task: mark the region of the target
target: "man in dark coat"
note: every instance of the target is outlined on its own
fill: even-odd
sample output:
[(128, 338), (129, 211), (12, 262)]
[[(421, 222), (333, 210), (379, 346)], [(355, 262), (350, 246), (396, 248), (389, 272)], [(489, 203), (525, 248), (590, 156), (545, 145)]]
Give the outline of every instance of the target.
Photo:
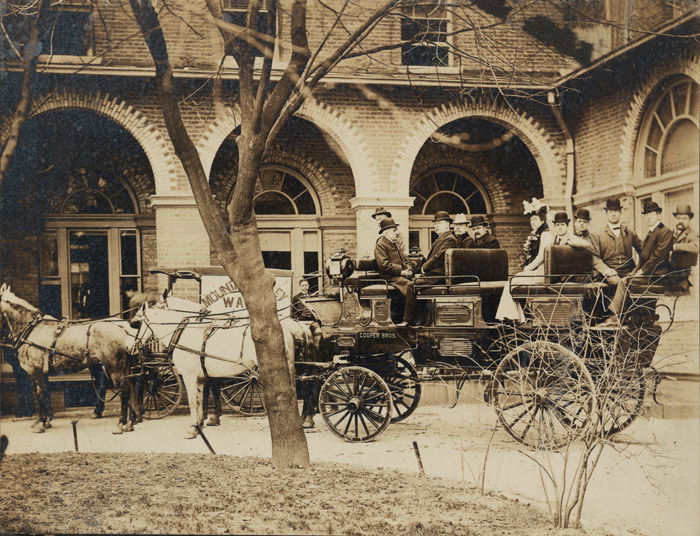
[(403, 321), (407, 324), (413, 324), (416, 302), (416, 296), (414, 284), (410, 279), (413, 275), (410, 261), (397, 241), (398, 233), (397, 229), (398, 225), (390, 217), (380, 221), (380, 236), (375, 245), (375, 257), (380, 275), (401, 293), (404, 299), (404, 308)]
[(594, 269), (611, 285), (618, 285), (622, 278), (633, 272), (635, 265), (633, 258), (633, 250), (641, 252), (641, 241), (634, 231), (625, 226), (620, 224), (622, 208), (619, 199), (611, 198), (606, 201), (605, 208), (608, 225), (597, 234), (591, 235), (593, 248), (596, 253), (593, 260)]
[(469, 219), (467, 219), (466, 214), (461, 213), (456, 215), (453, 223), (454, 233), (457, 239), (458, 243), (457, 247), (460, 248), (466, 249), (474, 247), (474, 241), (469, 232), (469, 228), (471, 227), (471, 223)]
[(473, 248), (486, 249), (500, 249), (500, 244), (498, 240), (489, 230), (489, 222), (483, 217), (485, 216), (477, 215), (472, 217), (471, 224), (474, 234), (474, 243)]
[[(383, 207), (378, 207), (372, 215), (372, 219), (374, 219), (378, 226), (386, 219), (391, 219), (393, 214)], [(399, 246), (402, 251), (407, 254), (408, 250), (406, 243), (402, 235), (397, 231), (395, 241)], [(381, 235), (381, 229), (380, 227), (378, 240)]]
[[(642, 212), (649, 229), (644, 239), (639, 257), (639, 269), (633, 272), (619, 284), (610, 307), (615, 315), (610, 322), (619, 322), (618, 316), (624, 311), (625, 299), (630, 284), (636, 280), (644, 283), (640, 278), (651, 276), (658, 276), (666, 274), (669, 268), (668, 261), (673, 242), (673, 232), (660, 222), (661, 207), (653, 201), (647, 201)], [(652, 281), (657, 278), (651, 278)]]
[(673, 214), (676, 219), (676, 228), (674, 234), (674, 242), (672, 250), (689, 253), (698, 253), (698, 235), (690, 226), (690, 221), (694, 216), (691, 206), (687, 204), (678, 206)]
[[(450, 229), (452, 219), (448, 213), (444, 211), (439, 211), (435, 213), (433, 221), (435, 233), (439, 235), (431, 247), (426, 260), (423, 264), (422, 269), (422, 273), (427, 276), (445, 276), (445, 253), (447, 249), (453, 248), (457, 248), (457, 238)], [(434, 279), (430, 281), (434, 284), (441, 284), (444, 280)]]

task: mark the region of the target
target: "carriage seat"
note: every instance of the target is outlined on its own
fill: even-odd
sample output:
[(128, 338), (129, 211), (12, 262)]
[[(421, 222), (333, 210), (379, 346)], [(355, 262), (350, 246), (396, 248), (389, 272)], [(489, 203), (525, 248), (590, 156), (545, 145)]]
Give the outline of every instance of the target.
[(379, 273), (376, 261), (373, 257), (366, 257), (354, 260), (355, 269), (351, 275), (344, 280), (345, 286), (358, 288), (373, 284), (377, 280), (382, 279)]
[(507, 282), (508, 276), (508, 256), (506, 250), (500, 249), (447, 249), (445, 257), (445, 267), (447, 290), (448, 295), (476, 295), (480, 296), (495, 295), (500, 295)]
[(593, 257), (591, 252), (569, 246), (550, 246), (545, 252), (544, 270), (545, 276), (545, 282), (540, 284), (518, 284), (518, 276), (514, 277), (511, 282), (511, 294), (515, 297), (552, 296), (581, 296), (602, 285), (592, 281), (593, 265)]

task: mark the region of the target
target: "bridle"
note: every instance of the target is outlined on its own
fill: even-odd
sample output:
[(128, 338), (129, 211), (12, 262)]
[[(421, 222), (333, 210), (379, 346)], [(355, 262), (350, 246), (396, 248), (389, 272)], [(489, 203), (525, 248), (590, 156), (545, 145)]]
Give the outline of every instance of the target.
[[(11, 348), (15, 351), (23, 344), (32, 331), (41, 321), (43, 317), (41, 311), (36, 311), (30, 320), (25, 322), (19, 321), (13, 322), (12, 318), (7, 313), (2, 306), (2, 302), (11, 303), (7, 300), (5, 300), (4, 293), (0, 295), (0, 307), (2, 323), (8, 327), (8, 335), (4, 337), (0, 341), (1, 345)], [(26, 326), (20, 330), (17, 326), (26, 323)]]

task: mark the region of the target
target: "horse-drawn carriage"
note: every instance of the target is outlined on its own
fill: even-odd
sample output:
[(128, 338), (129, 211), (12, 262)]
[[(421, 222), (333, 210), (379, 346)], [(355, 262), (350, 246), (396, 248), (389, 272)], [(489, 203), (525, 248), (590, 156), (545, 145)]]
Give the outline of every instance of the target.
[[(485, 383), (484, 398), (494, 408), (502, 425), (513, 438), (531, 448), (558, 448), (588, 433), (611, 435), (628, 426), (641, 410), (649, 380), (654, 387), (657, 377), (650, 366), (662, 333), (658, 310), (666, 308), (666, 331), (673, 321), (675, 301), (666, 306), (658, 300), (669, 293), (668, 277), (639, 279), (630, 289), (630, 305), (621, 329), (598, 328), (609, 295), (605, 285), (592, 279), (592, 260), (589, 253), (566, 246), (552, 246), (547, 253), (542, 284), (522, 284), (517, 276), (509, 277), (507, 253), (503, 250), (447, 250), (444, 277), (424, 280), (416, 288), (419, 305), (425, 312), (421, 326), (400, 325), (400, 294), (379, 276), (373, 259), (351, 260), (343, 251), (333, 255), (325, 265), (332, 284), (329, 294), (305, 300), (321, 327), (321, 346), (312, 355), (296, 352), (295, 361), (298, 394), (313, 401), (331, 432), (348, 441), (369, 441), (380, 435), (390, 423), (406, 419), (420, 403), (422, 378), (453, 378), (459, 388), (469, 377)], [(236, 394), (228, 399), (234, 407), (252, 415), (263, 411), (259, 380), (254, 369), (229, 379), (223, 393)], [(528, 319), (522, 324), (497, 322), (495, 313), (500, 295), (507, 284), (514, 298), (527, 303)], [(168, 351), (160, 355), (161, 362), (168, 362)], [(199, 311), (200, 320), (207, 318), (207, 311)]]

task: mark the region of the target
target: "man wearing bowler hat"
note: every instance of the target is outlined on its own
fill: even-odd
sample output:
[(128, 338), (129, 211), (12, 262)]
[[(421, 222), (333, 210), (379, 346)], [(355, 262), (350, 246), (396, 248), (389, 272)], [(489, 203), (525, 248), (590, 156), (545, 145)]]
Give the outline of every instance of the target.
[[(435, 233), (439, 235), (430, 248), (427, 258), (422, 267), (422, 273), (427, 276), (445, 276), (445, 253), (447, 249), (453, 248), (457, 248), (457, 238), (450, 229), (450, 225), (453, 221), (449, 214), (445, 211), (439, 211), (435, 213), (433, 220)], [(430, 281), (435, 284), (442, 284), (440, 279)]]
[(465, 214), (461, 213), (456, 215), (453, 224), (454, 233), (458, 242), (458, 248), (466, 249), (474, 247), (474, 242), (473, 238), (469, 232), (469, 228), (471, 227), (471, 223)]
[[(384, 220), (388, 218), (392, 218), (392, 214), (387, 210), (383, 207), (378, 207), (372, 215), (372, 219), (376, 221), (378, 226)], [(397, 230), (396, 242), (404, 253), (408, 252), (405, 241), (399, 232)], [(381, 229), (380, 227), (378, 239), (381, 237)]]
[(676, 226), (675, 224), (673, 251), (693, 253), (698, 254), (698, 235), (690, 226), (690, 221), (694, 216), (691, 206), (686, 204), (676, 206), (676, 210), (673, 214), (676, 219)]
[(591, 218), (589, 210), (584, 208), (578, 208), (574, 216), (574, 224), (573, 228), (574, 232), (574, 236), (591, 242), (591, 235), (589, 231), (589, 227)]
[(634, 271), (619, 284), (610, 306), (613, 316), (604, 324), (619, 324), (619, 316), (623, 312), (629, 285), (635, 279), (639, 280), (645, 276), (658, 276), (666, 274), (669, 268), (669, 257), (673, 243), (673, 232), (662, 224), (660, 220), (662, 209), (656, 202), (646, 200), (642, 213), (648, 228), (648, 232), (644, 239), (639, 257), (639, 268)]
[(380, 275), (400, 292), (404, 299), (404, 308), (403, 321), (407, 324), (413, 324), (416, 301), (414, 284), (410, 279), (413, 275), (410, 262), (404, 251), (400, 248), (396, 240), (398, 233), (397, 229), (398, 225), (390, 217), (380, 221), (380, 235), (375, 246), (375, 257)]
[(609, 285), (619, 285), (621, 278), (630, 274), (634, 269), (633, 251), (641, 252), (641, 241), (635, 232), (620, 223), (622, 209), (620, 200), (616, 198), (609, 198), (605, 204), (605, 211), (608, 224), (597, 234), (591, 236), (594, 250), (600, 258), (600, 262), (596, 262), (594, 257), (594, 267)]
[(498, 240), (489, 230), (489, 222), (481, 215), (476, 215), (471, 218), (471, 224), (474, 234), (474, 243), (473, 248), (486, 249), (500, 249), (500, 244)]
[(570, 220), (566, 212), (561, 211), (555, 213), (553, 220), (554, 238), (552, 245), (569, 245), (570, 241), (569, 230), (569, 226)]

